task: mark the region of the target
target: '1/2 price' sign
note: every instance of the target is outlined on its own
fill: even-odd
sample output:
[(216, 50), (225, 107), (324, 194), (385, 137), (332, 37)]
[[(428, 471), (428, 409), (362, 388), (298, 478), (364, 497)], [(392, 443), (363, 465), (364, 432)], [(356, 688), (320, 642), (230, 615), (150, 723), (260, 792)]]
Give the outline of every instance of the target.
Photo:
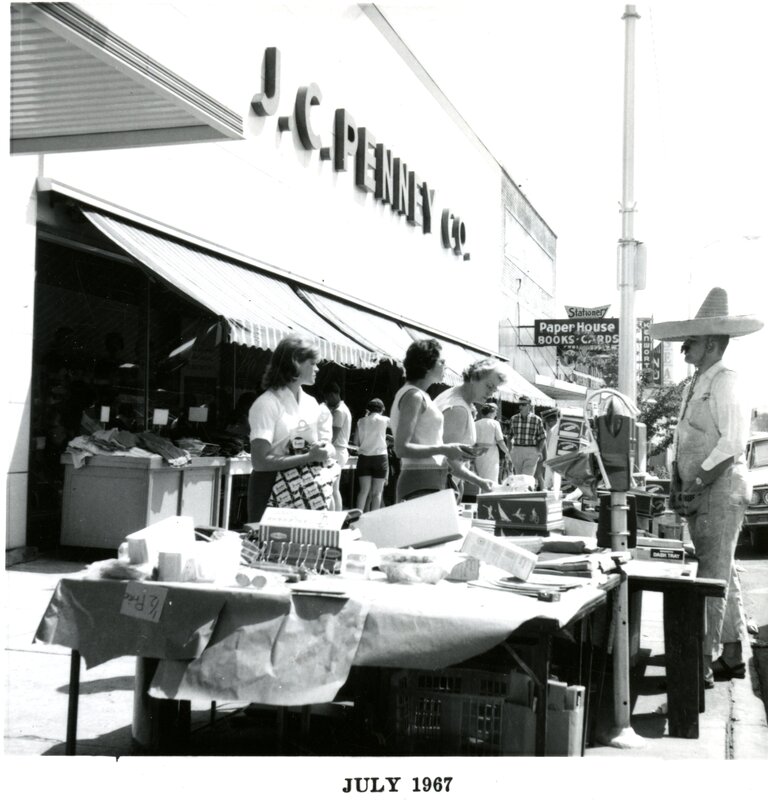
[(168, 588), (166, 587), (132, 581), (127, 584), (120, 611), (121, 614), (156, 623), (159, 622), (165, 604)]

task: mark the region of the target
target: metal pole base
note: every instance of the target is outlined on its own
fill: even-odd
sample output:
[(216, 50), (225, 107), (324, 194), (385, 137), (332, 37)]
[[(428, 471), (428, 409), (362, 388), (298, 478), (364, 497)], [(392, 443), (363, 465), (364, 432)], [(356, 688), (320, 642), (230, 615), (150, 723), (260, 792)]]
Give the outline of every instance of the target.
[(645, 740), (630, 727), (628, 728), (612, 728), (604, 734), (598, 734), (596, 738), (600, 744), (621, 749), (639, 749), (645, 746)]

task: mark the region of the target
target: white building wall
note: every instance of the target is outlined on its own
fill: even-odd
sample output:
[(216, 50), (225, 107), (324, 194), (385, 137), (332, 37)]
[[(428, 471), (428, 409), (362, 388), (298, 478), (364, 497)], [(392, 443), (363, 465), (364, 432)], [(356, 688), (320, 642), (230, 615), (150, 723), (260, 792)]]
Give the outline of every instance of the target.
[[(79, 4), (107, 27), (244, 117), (244, 141), (45, 155), (43, 175), (107, 201), (488, 348), (499, 349), (499, 322), (509, 317), (509, 298), (499, 291), (504, 263), (504, 215), (501, 168), (430, 81), (402, 57), (357, 4), (329, 2), (289, 3)], [(6, 283), (10, 345), (4, 433), (7, 456), (6, 549), (25, 544), (35, 253), (35, 155), (13, 157), (7, 185), (15, 281)], [(322, 104), (312, 110), (313, 125), (326, 147), (332, 146), (333, 110), (343, 107), (435, 191), (433, 232), (427, 235), (354, 185), (354, 171), (335, 172), (331, 163), (302, 148), (295, 132), (279, 133), (276, 117), (292, 115), (297, 89), (315, 82), (322, 92)], [(272, 45), (281, 51), (281, 101), (276, 116), (257, 118), (249, 107), (253, 95), (260, 92), (263, 51)], [(441, 246), (440, 212), (449, 207), (467, 225), (469, 262)]]
[[(47, 156), (46, 176), (225, 246), (494, 350), (499, 346), (497, 324), (502, 312), (498, 287), (503, 247), (499, 166), (478, 142), (467, 135), (356, 5), (321, 5), (322, 13), (289, 5), (270, 10), (240, 6), (226, 19), (201, 6), (208, 28), (196, 17), (190, 28), (204, 39), (186, 42), (184, 64), (174, 62), (184, 38), (169, 35), (174, 16), (159, 16), (154, 27), (121, 13), (110, 17), (108, 6), (84, 7), (118, 33), (231, 107), (246, 118), (246, 140), (235, 142)], [(318, 151), (304, 151), (295, 132), (279, 133), (277, 116), (292, 114), (297, 89), (315, 82), (322, 92), (322, 104), (312, 110), (313, 125), (326, 147), (332, 145), (333, 111), (342, 107), (435, 190), (433, 232), (427, 235), (355, 185), (353, 171), (335, 172), (330, 161), (320, 161)], [(261, 89), (260, 73), (264, 48), (276, 45), (281, 53), (281, 102), (277, 115), (260, 119), (250, 110), (251, 97)], [(468, 262), (440, 245), (439, 214), (446, 206), (461, 217), (467, 228)]]

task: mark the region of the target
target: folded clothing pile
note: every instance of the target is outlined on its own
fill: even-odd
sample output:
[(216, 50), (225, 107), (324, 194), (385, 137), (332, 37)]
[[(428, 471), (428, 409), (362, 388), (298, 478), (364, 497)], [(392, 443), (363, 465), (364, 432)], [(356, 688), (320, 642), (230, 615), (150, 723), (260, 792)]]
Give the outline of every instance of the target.
[(88, 457), (94, 455), (112, 455), (142, 457), (147, 457), (159, 453), (170, 466), (182, 466), (190, 461), (191, 457), (187, 451), (175, 446), (170, 440), (148, 431), (136, 434), (126, 431), (112, 429), (107, 431), (97, 431), (87, 436), (77, 436), (68, 443), (66, 452), (72, 455), (75, 468), (83, 466)]
[(188, 437), (184, 437), (176, 440), (176, 444), (182, 449), (188, 452), (190, 456), (201, 457), (210, 457), (220, 455), (221, 449), (218, 444), (205, 442), (198, 438)]
[(160, 436), (150, 431), (145, 431), (136, 435), (139, 446), (143, 447), (152, 452), (161, 455), (166, 462), (173, 466), (182, 466), (192, 460), (189, 452), (174, 445), (169, 439)]

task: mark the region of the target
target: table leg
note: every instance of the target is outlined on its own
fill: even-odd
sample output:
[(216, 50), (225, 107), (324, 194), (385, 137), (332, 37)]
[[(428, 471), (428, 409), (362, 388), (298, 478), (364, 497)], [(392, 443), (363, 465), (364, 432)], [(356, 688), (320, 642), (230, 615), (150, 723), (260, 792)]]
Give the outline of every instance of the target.
[(225, 529), (229, 527), (230, 510), (232, 490), (232, 482), (233, 478), (228, 469), (225, 469), (223, 476), (224, 490), (224, 496), (222, 512), (222, 518), (219, 523), (221, 527)]
[(79, 695), (80, 665), (81, 656), (78, 650), (74, 649), (71, 651), (70, 668), (70, 675), (68, 695), (68, 707), (65, 752), (66, 755), (76, 755), (76, 749), (77, 726)]
[(698, 613), (697, 638), (696, 645), (698, 657), (697, 673), (699, 676), (699, 712), (705, 712), (705, 689), (703, 677), (704, 673), (704, 655), (703, 650), (705, 634), (705, 620), (706, 614), (705, 610), (706, 602), (706, 598), (702, 598), (701, 606)]
[[(579, 623), (579, 684), (585, 686), (584, 699), (584, 709), (581, 748), (581, 757), (585, 755), (589, 728), (590, 698), (592, 689), (593, 671), (593, 622), (591, 614), (587, 619)], [(584, 639), (586, 635), (587, 645), (585, 652)]]
[(680, 738), (699, 738), (700, 686), (704, 680), (701, 671), (701, 646), (698, 626), (690, 623), (703, 615), (703, 598), (689, 592), (670, 589), (664, 592), (664, 632), (669, 736)]
[(535, 757), (546, 756), (548, 695), (548, 684), (551, 662), (551, 637), (543, 634), (537, 641), (534, 651), (534, 661), (533, 670), (538, 679), (538, 685), (536, 691), (537, 701), (536, 716)]

